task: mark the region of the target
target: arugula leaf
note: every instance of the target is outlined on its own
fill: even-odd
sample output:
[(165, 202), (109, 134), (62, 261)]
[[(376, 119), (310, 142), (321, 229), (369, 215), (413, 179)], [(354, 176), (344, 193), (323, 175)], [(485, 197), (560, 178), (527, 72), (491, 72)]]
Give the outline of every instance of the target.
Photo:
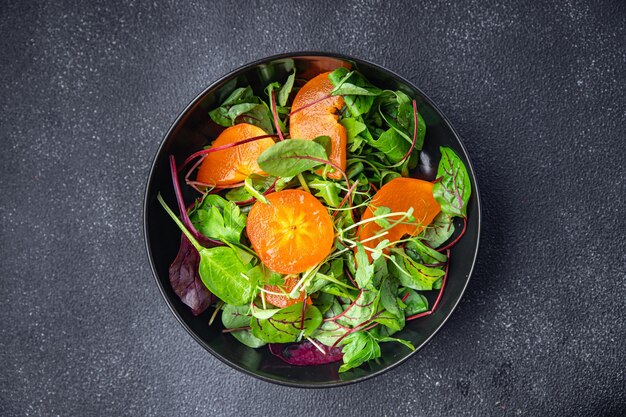
[(314, 177), (314, 178), (308, 181), (308, 185), (311, 189), (318, 190), (314, 195), (324, 200), (326, 204), (330, 207), (338, 207), (341, 201), (339, 194), (341, 190), (340, 186), (336, 182), (322, 179), (318, 177)]
[(433, 220), (424, 230), (419, 237), (421, 239), (433, 248), (438, 248), (450, 238), (454, 234), (455, 228), (453, 221), (453, 217), (444, 213), (439, 213)]
[(327, 160), (328, 158), (323, 146), (313, 141), (301, 139), (290, 139), (278, 142), (270, 147), (258, 157), (257, 161), (261, 169), (271, 175), (283, 177), (292, 177), (298, 174), (316, 167), (322, 164), (321, 162), (305, 158), (310, 157)]
[(355, 152), (362, 144), (365, 139), (359, 135), (367, 129), (366, 125), (361, 121), (354, 118), (344, 118), (339, 121), (346, 128), (347, 136), (347, 141), (350, 146), (349, 152)]
[(252, 318), (251, 325), (253, 335), (268, 343), (286, 343), (298, 341), (301, 336), (309, 336), (319, 327), (322, 322), (322, 315), (316, 307), (311, 305), (307, 305), (304, 318), (304, 329), (300, 328), (302, 320), (302, 314), (303, 306), (301, 302), (282, 309), (267, 319), (262, 319)]
[(356, 273), (354, 278), (360, 289), (361, 288), (366, 288), (371, 281), (373, 277), (374, 271), (374, 266), (370, 264), (369, 259), (362, 244), (357, 242), (356, 248), (357, 246), (356, 258), (357, 266)]
[(350, 369), (357, 367), (366, 362), (373, 359), (379, 358), (381, 355), (380, 347), (376, 339), (368, 332), (360, 331), (351, 334), (342, 340), (343, 348), (342, 348), (344, 364), (339, 368), (339, 372), (344, 372)]
[(333, 84), (335, 88), (331, 92), (332, 95), (342, 95), (352, 117), (357, 117), (367, 113), (371, 109), (376, 97), (382, 93), (382, 90), (369, 83), (365, 77), (356, 71), (349, 72), (346, 68), (341, 67), (329, 74), (329, 79)]
[(213, 121), (219, 125), (227, 127), (234, 125), (237, 118), (241, 117), (246, 122), (257, 126), (269, 133), (273, 132), (273, 126), (271, 113), (268, 107), (259, 97), (255, 96), (250, 86), (235, 89), (227, 99), (218, 107), (210, 111), (209, 115)]
[(469, 175), (465, 166), (461, 159), (452, 149), (445, 147), (439, 147), (442, 155), (438, 168), (437, 177), (442, 179), (433, 186), (433, 195), (435, 199), (441, 206), (441, 212), (453, 216), (466, 217), (466, 212), (471, 192), (471, 185)]
[(242, 231), (246, 224), (246, 217), (235, 203), (226, 200), (220, 196), (215, 194), (207, 194), (200, 203), (191, 213), (190, 218), (195, 228), (201, 233), (207, 237), (233, 243), (239, 243)]
[[(225, 328), (230, 329), (245, 327), (250, 326), (251, 316), (249, 313), (249, 307), (245, 305), (241, 306), (234, 306), (229, 304), (225, 304), (222, 313), (222, 322)], [(245, 345), (253, 348), (257, 348), (265, 345), (266, 343), (252, 334), (251, 330), (246, 329), (232, 332), (230, 334)]]
[(200, 255), (199, 274), (204, 285), (215, 295), (227, 304), (240, 305), (250, 303), (257, 283), (245, 275), (249, 268), (243, 261), (236, 250), (227, 246), (208, 248), (201, 246), (192, 234), (186, 228), (167, 205), (160, 194), (156, 197), (168, 214), (194, 246)]

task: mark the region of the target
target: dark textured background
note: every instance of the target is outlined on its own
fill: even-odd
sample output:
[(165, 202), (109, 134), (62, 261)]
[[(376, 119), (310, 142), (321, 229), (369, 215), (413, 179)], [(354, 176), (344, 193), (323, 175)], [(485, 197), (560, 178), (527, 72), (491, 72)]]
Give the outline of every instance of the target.
[[(626, 414), (626, 330), (624, 310), (626, 297), (625, 193), (626, 189), (626, 2), (620, 1), (495, 2), (491, 1), (407, 1), (400, 5), (373, 1), (284, 3), (202, 2), (185, 5), (181, 2), (32, 2), (3, 0), (0, 4), (0, 135), (3, 152), (0, 167), (0, 415), (282, 416), (397, 415), (617, 416)], [(233, 371), (209, 355), (186, 334), (163, 302), (149, 270), (142, 235), (142, 200), (148, 168), (165, 132), (183, 107), (210, 82), (242, 64), (271, 54), (307, 49), (336, 51), (371, 60), (407, 77), (433, 98), (456, 126), (472, 156), (483, 198), (484, 229), (477, 266), (463, 301), (441, 332), (409, 362), (376, 379), (334, 390), (300, 390), (271, 385)]]

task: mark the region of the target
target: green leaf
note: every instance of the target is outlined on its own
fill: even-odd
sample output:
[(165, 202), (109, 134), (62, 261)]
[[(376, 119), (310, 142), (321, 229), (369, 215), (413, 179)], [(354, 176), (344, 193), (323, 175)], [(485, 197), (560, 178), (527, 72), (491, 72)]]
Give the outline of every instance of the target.
[(280, 106), (286, 106), (289, 96), (293, 87), (294, 82), (295, 78), (295, 70), (287, 79), (285, 83), (278, 93), (277, 97), (277, 101)]
[(455, 228), (453, 221), (453, 217), (444, 213), (439, 213), (433, 220), (430, 225), (427, 226), (419, 237), (421, 239), (433, 248), (437, 248), (441, 246), (454, 234)]
[(314, 137), (313, 141), (323, 146), (327, 155), (330, 155), (332, 152), (332, 141), (330, 137), (328, 136), (319, 136), (315, 138)]
[(428, 310), (428, 301), (426, 297), (419, 293), (414, 290), (403, 288), (398, 292), (403, 298), (408, 291), (409, 295), (404, 301), (405, 307), (404, 312), (406, 316), (410, 316), (416, 314), (424, 312)]
[(307, 304), (304, 319), (304, 328), (301, 330), (303, 304), (300, 302), (280, 310), (269, 318), (265, 319), (252, 318), (251, 323), (252, 331), (253, 335), (268, 343), (288, 343), (297, 341), (302, 337), (310, 336), (322, 323), (322, 315), (316, 307)]
[(193, 235), (167, 205), (159, 193), (156, 198), (172, 219), (196, 249), (200, 256), (198, 271), (203, 284), (215, 295), (227, 304), (240, 305), (246, 304), (252, 300), (257, 283), (245, 274), (249, 268), (241, 259), (236, 250), (230, 247), (220, 247), (206, 248), (200, 245)]
[[(374, 217), (383, 216), (391, 213), (392, 211), (389, 207), (385, 206), (377, 206), (373, 213)], [(389, 222), (388, 218), (383, 217), (375, 220), (375, 223), (382, 228), (386, 229), (391, 227), (391, 223)]]
[(266, 104), (258, 97), (253, 94), (251, 87), (236, 88), (227, 99), (218, 107), (210, 111), (209, 115), (214, 122), (222, 126), (228, 127), (234, 125), (237, 118), (249, 123), (257, 126), (269, 133), (273, 132), (273, 125), (271, 113)]
[[(353, 327), (365, 322), (371, 318), (376, 310), (375, 302), (378, 296), (378, 290), (371, 288), (362, 290), (355, 303), (338, 321), (342, 325)], [(345, 309), (350, 305), (344, 305), (343, 308)]]
[[(241, 306), (234, 306), (229, 304), (225, 304), (222, 313), (222, 322), (225, 328), (230, 329), (245, 327), (250, 326), (251, 316), (249, 313), (249, 306), (245, 305)], [(238, 330), (240, 331), (230, 332), (231, 335), (245, 345), (253, 348), (257, 348), (265, 345), (266, 343), (252, 334), (251, 330)]]
[(401, 312), (398, 316), (386, 310), (382, 310), (373, 320), (373, 321), (381, 324), (387, 327), (393, 331), (399, 331), (404, 328), (405, 322), (405, 316)]
[(351, 334), (342, 340), (343, 348), (342, 348), (344, 364), (339, 368), (339, 372), (344, 372), (350, 369), (357, 367), (370, 360), (378, 358), (381, 356), (381, 352), (380, 347), (376, 339), (368, 332), (359, 331)]
[(406, 287), (421, 291), (433, 289), (433, 283), (445, 274), (444, 270), (433, 268), (429, 268), (414, 261), (404, 254), (401, 256), (397, 254), (401, 253), (399, 249), (393, 249), (394, 253), (393, 257), (398, 264), (404, 268), (398, 269), (396, 265), (392, 263), (392, 271), (401, 284)]
[(471, 192), (471, 185), (469, 175), (464, 164), (457, 154), (452, 149), (445, 147), (439, 147), (442, 155), (436, 176), (442, 179), (433, 186), (433, 195), (435, 199), (441, 206), (441, 212), (453, 216), (466, 217), (467, 206)]
[(425, 264), (434, 264), (448, 261), (447, 260), (447, 256), (426, 245), (417, 238), (414, 238), (406, 242), (405, 247), (406, 252), (411, 258), (417, 262)]
[(310, 157), (327, 160), (327, 156), (323, 146), (310, 140), (296, 139), (289, 139), (277, 143), (269, 148), (258, 157), (257, 161), (261, 169), (271, 175), (283, 177), (292, 177), (298, 174), (316, 167), (322, 164), (321, 162), (305, 158)]
[(407, 347), (408, 348), (414, 352), (415, 348), (412, 344), (412, 343), (406, 340), (390, 337), (383, 337), (377, 340), (380, 342), (395, 342), (400, 343)]
[(357, 266), (356, 273), (354, 278), (360, 289), (361, 288), (365, 288), (371, 281), (373, 277), (374, 271), (374, 267), (370, 264), (369, 259), (362, 244), (357, 242), (356, 248), (357, 246), (356, 258)]
[(397, 293), (399, 284), (396, 278), (392, 276), (387, 276), (382, 279), (381, 283), (380, 292), (380, 302), (383, 307), (388, 311), (396, 316), (401, 316), (402, 312), (398, 305)]
[(246, 224), (246, 217), (235, 203), (228, 201), (216, 194), (207, 194), (196, 208), (190, 213), (190, 218), (195, 228), (201, 233), (207, 237), (233, 243), (239, 243), (242, 231)]
[(341, 189), (339, 185), (335, 181), (324, 180), (318, 177), (314, 177), (313, 179), (308, 181), (308, 186), (312, 189), (316, 190), (315, 196), (316, 196), (324, 200), (327, 205), (331, 207), (338, 207), (341, 200), (339, 196)]
[(384, 153), (391, 164), (398, 163), (406, 154), (410, 148), (410, 142), (407, 142), (403, 136), (399, 134), (397, 130), (392, 128), (390, 128), (382, 133), (377, 140), (369, 143), (374, 147)]
[[(276, 177), (268, 176), (264, 176), (256, 174), (252, 174), (247, 178), (249, 178), (254, 188), (257, 192), (262, 193), (269, 189), (276, 179)], [(248, 200), (252, 198), (252, 195), (248, 192), (244, 186), (240, 186), (229, 190), (225, 195), (226, 199), (235, 202), (239, 202)]]
[(257, 283), (245, 275), (249, 267), (243, 263), (235, 250), (229, 247), (221, 246), (223, 247), (205, 248), (199, 251), (200, 255), (199, 274), (202, 281), (207, 288), (215, 295), (227, 304), (239, 305), (248, 304), (251, 300)]

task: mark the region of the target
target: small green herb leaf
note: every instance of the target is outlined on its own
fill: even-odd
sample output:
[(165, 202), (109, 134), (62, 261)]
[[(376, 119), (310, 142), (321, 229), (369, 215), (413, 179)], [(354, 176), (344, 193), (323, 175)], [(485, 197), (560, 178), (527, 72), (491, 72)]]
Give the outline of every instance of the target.
[(357, 248), (356, 257), (357, 267), (355, 276), (355, 280), (359, 287), (360, 288), (365, 288), (371, 281), (373, 277), (374, 271), (374, 266), (370, 264), (368, 257), (362, 244), (357, 242)]
[(375, 337), (368, 332), (360, 331), (348, 335), (342, 342), (343, 346), (342, 351), (344, 364), (339, 368), (339, 372), (344, 372), (350, 369), (357, 367), (370, 360), (375, 359), (381, 356), (381, 352), (380, 347)]
[(235, 203), (226, 200), (218, 195), (212, 194), (207, 194), (198, 206), (191, 212), (190, 217), (191, 221), (199, 232), (208, 237), (232, 243), (239, 243), (242, 231), (246, 223), (246, 217)]

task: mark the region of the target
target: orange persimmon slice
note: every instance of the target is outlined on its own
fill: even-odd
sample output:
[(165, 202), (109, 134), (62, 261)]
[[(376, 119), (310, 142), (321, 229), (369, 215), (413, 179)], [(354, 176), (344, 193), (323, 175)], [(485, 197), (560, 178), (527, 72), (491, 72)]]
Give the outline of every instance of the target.
[(295, 274), (305, 271), (323, 261), (332, 248), (334, 233), (332, 220), (325, 207), (310, 193), (300, 190), (291, 189), (273, 193), (266, 196), (269, 204), (258, 201), (254, 204), (249, 213), (246, 226), (247, 234), (253, 248), (258, 255), (262, 263), (272, 270), (282, 274)]
[[(336, 112), (344, 106), (344, 99), (340, 96), (333, 96), (322, 99), (328, 96), (334, 87), (328, 76), (331, 72), (325, 72), (311, 79), (299, 90), (292, 104), (292, 112), (296, 111), (290, 116), (289, 126), (291, 138), (312, 140), (319, 136), (330, 136), (332, 149), (329, 157), (330, 161), (345, 171), (346, 165), (346, 155), (347, 133), (345, 128), (338, 121), (338, 116)], [(327, 176), (334, 179), (342, 178), (341, 172), (333, 172)], [(324, 99), (314, 104), (310, 103)]]
[[(257, 164), (257, 157), (275, 143), (271, 138), (265, 138), (208, 154), (200, 166), (197, 176), (197, 181), (215, 186), (230, 185), (243, 181), (252, 173), (266, 175)], [(253, 137), (267, 135), (261, 128), (247, 123), (240, 123), (224, 130), (212, 144), (211, 148), (226, 145)]]
[[(305, 294), (302, 290), (298, 298), (291, 298), (287, 295), (277, 295), (282, 293), (280, 287), (272, 285), (265, 285), (263, 289), (270, 291), (264, 294), (266, 301), (275, 306), (281, 308), (285, 308), (297, 303), (304, 301)], [(286, 277), (282, 289), (288, 294), (292, 291), (300, 279), (296, 277)], [(309, 297), (305, 300), (307, 304), (313, 304)]]
[[(409, 223), (406, 218), (402, 224), (398, 224), (389, 229), (387, 234), (363, 243), (363, 241), (380, 233), (384, 229), (374, 221), (368, 222), (362, 225), (359, 230), (359, 239), (365, 247), (374, 248), (380, 242), (387, 239), (391, 242), (399, 240), (405, 235), (416, 236), (429, 225), (440, 211), (440, 206), (433, 196), (433, 183), (413, 178), (395, 178), (380, 188), (363, 214), (361, 220), (366, 220), (374, 217), (374, 211), (379, 207), (384, 206), (390, 208), (392, 212), (406, 212), (412, 206), (414, 221)], [(401, 218), (391, 217), (386, 219), (392, 224)]]

